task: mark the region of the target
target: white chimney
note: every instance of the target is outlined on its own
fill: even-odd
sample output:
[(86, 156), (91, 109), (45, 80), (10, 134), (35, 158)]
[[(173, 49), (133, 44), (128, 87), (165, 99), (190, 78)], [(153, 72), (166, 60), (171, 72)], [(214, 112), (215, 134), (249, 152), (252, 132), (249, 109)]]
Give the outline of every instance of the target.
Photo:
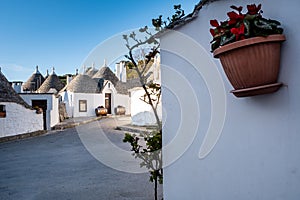
[(121, 75), (120, 73), (121, 77), (121, 82), (126, 82), (127, 81), (127, 77), (126, 68), (125, 61), (121, 61), (119, 65), (120, 65)]
[(22, 86), (23, 82), (19, 81), (14, 81), (13, 83), (12, 81), (12, 86), (14, 90), (18, 93), (23, 93), (23, 89)]
[(67, 75), (66, 79), (67, 85), (72, 81), (72, 75)]
[(120, 71), (120, 67), (119, 69), (120, 64), (118, 63), (116, 63), (115, 66), (116, 71), (116, 75), (121, 82)]
[(116, 70), (116, 75), (121, 82), (126, 82), (127, 80), (126, 68), (125, 61), (120, 61), (118, 64), (117, 62), (115, 66)]

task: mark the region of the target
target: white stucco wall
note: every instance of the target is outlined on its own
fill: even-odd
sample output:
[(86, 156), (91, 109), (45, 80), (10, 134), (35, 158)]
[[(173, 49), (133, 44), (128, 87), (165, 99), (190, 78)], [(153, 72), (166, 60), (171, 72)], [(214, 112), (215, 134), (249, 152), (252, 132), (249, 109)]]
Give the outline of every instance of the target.
[[(151, 106), (140, 99), (145, 93), (145, 91), (141, 88), (136, 88), (131, 90), (131, 114), (132, 124), (135, 125), (139, 126), (152, 125), (156, 125), (156, 121), (155, 116), (151, 107)], [(157, 109), (158, 114), (160, 119), (161, 119), (161, 103), (160, 103)]]
[[(71, 104), (73, 109), (73, 117), (84, 117), (95, 116), (95, 108), (99, 106), (99, 105), (103, 105), (103, 99), (102, 94), (96, 94), (78, 93), (73, 93), (72, 97), (73, 101)], [(79, 100), (86, 100), (87, 102), (87, 112), (79, 112)]]
[(126, 94), (116, 94), (114, 97), (114, 102), (113, 113), (116, 114), (115, 112), (115, 108), (120, 105), (121, 106), (125, 107), (125, 114), (127, 115), (131, 113), (130, 103), (130, 99), (128, 94), (124, 95)]
[(66, 106), (66, 112), (67, 110), (68, 117), (73, 117), (74, 113), (73, 104), (73, 99), (74, 93), (66, 91), (65, 91), (61, 93), (60, 94), (63, 104), (64, 102)]
[(2, 102), (1, 101), (1, 105), (5, 105), (6, 107), (6, 117), (4, 118), (0, 118), (0, 137), (4, 137), (16, 135), (33, 132), (41, 130), (43, 130), (43, 118), (42, 114), (36, 114), (35, 110), (28, 109), (21, 105), (16, 103)]
[(52, 109), (50, 111), (50, 126), (52, 127), (56, 125), (56, 124), (60, 122), (59, 117), (59, 98), (58, 98), (54, 95), (52, 95)]
[(115, 88), (113, 84), (109, 81), (105, 81), (105, 83), (104, 87), (102, 91), (103, 99), (103, 107), (105, 104), (104, 105), (105, 99), (105, 93), (110, 93), (111, 95), (111, 105), (112, 111), (111, 109), (112, 114), (115, 114), (115, 108), (120, 105), (121, 106), (125, 107), (126, 113), (126, 114), (130, 114), (131, 111), (130, 106), (130, 99), (128, 94), (119, 94), (117, 90)]
[[(300, 73), (299, 62), (300, 42), (299, 37), (300, 27), (298, 25), (300, 1), (283, 1), (279, 0), (267, 1), (245, 1), (229, 0), (214, 2), (202, 9), (197, 19), (178, 29), (185, 36), (181, 37), (173, 33), (166, 34), (161, 39), (161, 55), (164, 117), (166, 121), (163, 126), (164, 160), (164, 192), (164, 200), (190, 199), (209, 200), (231, 199), (254, 200), (252, 199), (277, 200), (287, 199), (294, 200), (300, 199), (300, 156), (299, 152), (300, 144), (300, 81), (299, 77)], [(213, 59), (210, 49), (211, 36), (209, 32), (209, 19), (225, 20), (231, 5), (245, 6), (252, 3), (262, 3), (263, 16), (281, 21), (287, 40), (283, 43), (279, 81), (285, 84), (278, 92), (271, 94), (245, 98), (237, 98), (229, 92), (232, 88), (225, 75), (218, 59)], [(213, 141), (204, 140), (208, 130), (214, 130), (221, 127), (221, 134), (210, 154), (199, 159), (199, 151), (203, 141), (213, 145)], [(225, 109), (224, 125), (222, 129), (223, 108)], [(190, 45), (188, 50), (184, 49), (189, 42), (195, 45)], [(225, 93), (223, 97), (222, 84), (224, 84)], [(177, 38), (186, 38), (181, 40)]]
[(32, 105), (32, 100), (47, 100), (46, 122), (47, 130), (51, 130), (51, 127), (55, 126), (58, 122), (59, 124), (59, 105), (58, 107), (59, 102), (59, 98), (58, 98), (53, 94), (48, 94), (30, 93), (23, 93), (19, 95), (24, 99), (24, 101), (30, 105)]

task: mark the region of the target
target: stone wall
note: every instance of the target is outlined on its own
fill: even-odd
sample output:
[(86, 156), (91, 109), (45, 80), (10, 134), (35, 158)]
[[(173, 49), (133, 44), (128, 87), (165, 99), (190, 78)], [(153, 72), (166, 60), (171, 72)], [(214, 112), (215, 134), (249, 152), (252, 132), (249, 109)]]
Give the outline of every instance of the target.
[(32, 105), (32, 100), (46, 100), (47, 102), (46, 120), (46, 124), (47, 130), (51, 130), (51, 127), (54, 127), (58, 122), (59, 124), (59, 100), (54, 94), (46, 93), (41, 94), (37, 93), (23, 93), (19, 95), (24, 99), (24, 101), (30, 105)]
[(6, 107), (6, 117), (4, 118), (0, 118), (0, 137), (14, 136), (15, 135), (33, 132), (41, 130), (43, 130), (43, 115), (41, 114), (36, 114), (35, 110), (28, 109), (21, 105), (16, 103), (2, 102), (1, 101), (1, 105), (5, 105)]

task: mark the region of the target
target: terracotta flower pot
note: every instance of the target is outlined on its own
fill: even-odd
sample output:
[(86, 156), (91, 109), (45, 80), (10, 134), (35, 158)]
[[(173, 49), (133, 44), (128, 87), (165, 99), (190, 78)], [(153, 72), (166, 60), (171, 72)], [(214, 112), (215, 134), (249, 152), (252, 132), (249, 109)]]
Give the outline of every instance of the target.
[(6, 116), (6, 112), (0, 112), (0, 118), (5, 118)]
[(272, 35), (265, 37), (255, 37), (239, 41), (220, 47), (213, 52), (214, 58), (219, 58), (223, 67), (224, 71), (235, 90), (230, 91), (236, 96), (239, 97), (251, 96), (275, 92), (283, 85), (277, 82), (279, 72), (280, 60), (280, 55), (281, 43), (286, 40), (284, 35), (279, 34), (277, 35)]

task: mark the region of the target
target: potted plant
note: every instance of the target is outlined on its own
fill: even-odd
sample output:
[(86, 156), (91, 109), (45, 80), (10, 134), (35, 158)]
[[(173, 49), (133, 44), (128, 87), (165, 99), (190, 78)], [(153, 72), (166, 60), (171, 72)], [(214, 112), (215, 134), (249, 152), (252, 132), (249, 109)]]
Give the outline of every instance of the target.
[(5, 118), (6, 116), (6, 112), (1, 112), (0, 110), (0, 118)]
[(220, 23), (216, 20), (211, 20), (210, 23), (213, 27), (210, 31), (213, 37), (211, 44), (211, 50), (215, 58), (219, 58), (220, 60), (226, 75), (234, 88), (231, 92), (238, 97), (252, 96), (262, 94), (271, 93), (277, 91), (283, 84), (277, 82), (279, 72), (281, 43), (285, 40), (285, 36), (282, 34), (283, 30), (278, 21), (264, 18), (262, 16), (261, 4), (257, 5), (253, 4), (247, 6), (247, 13), (242, 13), (243, 7), (230, 6), (235, 11), (227, 12), (229, 19)]
[(42, 114), (43, 113), (43, 109), (37, 106), (32, 107), (36, 110), (36, 114)]

